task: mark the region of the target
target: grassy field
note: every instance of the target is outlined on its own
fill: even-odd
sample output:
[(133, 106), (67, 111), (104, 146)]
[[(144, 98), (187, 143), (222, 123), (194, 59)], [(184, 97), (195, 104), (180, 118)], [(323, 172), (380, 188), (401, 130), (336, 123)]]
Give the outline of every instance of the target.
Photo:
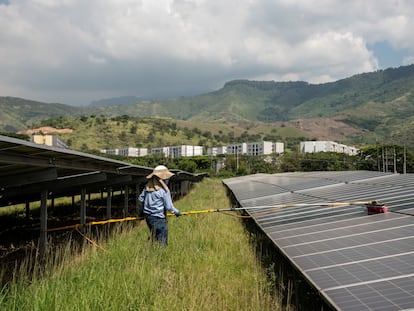
[[(273, 287), (256, 257), (247, 235), (238, 218), (218, 213), (209, 213), (169, 218), (169, 246), (163, 249), (148, 242), (148, 230), (144, 222), (123, 226), (115, 236), (106, 242), (102, 239), (97, 241), (100, 247), (87, 246), (74, 251), (70, 243), (64, 246), (46, 260), (44, 272), (29, 273), (26, 265), (16, 268), (14, 281), (3, 287), (0, 294), (0, 310), (281, 310), (280, 299), (271, 292)], [(174, 204), (179, 210), (186, 211), (228, 207), (228, 200), (220, 180), (207, 179), (197, 185), (189, 195)]]

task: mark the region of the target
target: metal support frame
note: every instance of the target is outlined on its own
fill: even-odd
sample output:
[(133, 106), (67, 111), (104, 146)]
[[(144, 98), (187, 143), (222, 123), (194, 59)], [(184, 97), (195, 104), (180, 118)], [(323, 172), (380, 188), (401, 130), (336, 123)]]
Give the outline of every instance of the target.
[(48, 191), (44, 189), (41, 193), (41, 199), (40, 220), (40, 229), (39, 248), (40, 254), (43, 255), (46, 253), (47, 247), (47, 203)]
[(140, 195), (140, 191), (139, 184), (136, 184), (135, 189), (135, 200), (136, 212), (139, 217), (139, 215), (140, 203), (138, 199), (139, 195)]
[(124, 197), (124, 201), (123, 216), (126, 217), (128, 216), (128, 203), (129, 197), (128, 199), (129, 190), (129, 186), (127, 185), (125, 185)]
[(86, 232), (85, 223), (86, 225), (86, 188), (84, 187), (82, 187), (81, 192), (81, 203), (80, 216), (81, 232), (84, 233)]
[(111, 218), (111, 213), (112, 197), (112, 187), (109, 187), (107, 190), (107, 196), (106, 213), (106, 218), (109, 219)]

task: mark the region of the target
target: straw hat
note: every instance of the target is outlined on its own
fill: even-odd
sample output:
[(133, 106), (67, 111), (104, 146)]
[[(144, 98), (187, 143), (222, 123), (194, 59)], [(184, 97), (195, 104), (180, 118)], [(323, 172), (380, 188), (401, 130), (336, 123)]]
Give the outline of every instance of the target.
[(154, 176), (156, 176), (162, 180), (165, 180), (171, 178), (174, 174), (175, 173), (170, 172), (166, 166), (163, 165), (159, 165), (154, 168), (153, 172), (146, 177), (147, 179), (151, 179)]

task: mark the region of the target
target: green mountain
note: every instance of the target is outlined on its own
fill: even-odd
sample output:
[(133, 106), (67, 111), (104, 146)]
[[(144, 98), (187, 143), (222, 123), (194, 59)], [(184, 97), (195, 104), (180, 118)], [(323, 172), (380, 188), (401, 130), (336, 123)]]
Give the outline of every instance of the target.
[(123, 112), (132, 115), (140, 114), (147, 116), (161, 116), (179, 119), (205, 120), (210, 121), (225, 120), (276, 121), (285, 121), (299, 118), (332, 117), (343, 113), (352, 115), (352, 111), (365, 105), (375, 103), (383, 110), (383, 105), (404, 97), (408, 101), (412, 101), (411, 92), (414, 84), (414, 65), (395, 68), (357, 75), (331, 83), (317, 84), (311, 84), (304, 82), (282, 82), (237, 80), (226, 83), (223, 88), (217, 91), (202, 95), (157, 102), (143, 102), (126, 105), (120, 105), (109, 107), (98, 107), (97, 112), (119, 115)]
[(412, 134), (414, 126), (414, 65), (410, 65), (357, 75), (334, 82), (321, 84), (311, 84), (304, 82), (282, 82), (237, 80), (228, 82), (220, 90), (197, 96), (160, 101), (146, 101), (129, 104), (86, 107), (73, 107), (56, 104), (45, 104), (6, 97), (0, 97), (0, 126), (3, 130), (20, 129), (27, 127), (36, 120), (43, 118), (95, 115), (110, 117), (125, 115), (132, 116), (164, 117), (180, 120), (199, 122), (259, 122), (272, 123), (276, 126), (293, 125), (307, 132), (311, 131), (318, 125), (331, 121), (330, 125), (323, 125), (318, 133), (312, 134), (319, 139), (329, 139), (336, 132), (342, 131), (347, 142), (356, 143), (390, 142), (414, 146), (414, 138)]
[(55, 103), (51, 104), (18, 98), (12, 97), (0, 97), (0, 131), (11, 132), (15, 132), (29, 127), (33, 124), (45, 119), (53, 118), (61, 116), (79, 116), (79, 108), (62, 104)]
[(121, 104), (125, 104), (134, 103), (142, 100), (138, 97), (134, 96), (120, 96), (122, 97), (118, 97), (103, 99), (91, 102), (89, 106), (91, 107), (100, 106), (107, 106)]

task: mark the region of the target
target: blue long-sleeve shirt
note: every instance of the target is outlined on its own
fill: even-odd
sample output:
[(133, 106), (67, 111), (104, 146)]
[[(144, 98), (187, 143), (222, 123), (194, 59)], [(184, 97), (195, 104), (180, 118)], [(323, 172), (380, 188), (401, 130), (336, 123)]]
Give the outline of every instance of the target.
[(139, 202), (143, 202), (143, 211), (145, 215), (149, 215), (154, 216), (160, 218), (165, 218), (164, 208), (168, 211), (175, 214), (179, 212), (174, 206), (172, 202), (171, 194), (169, 190), (167, 192), (163, 187), (155, 191), (149, 192), (144, 188), (138, 198)]

